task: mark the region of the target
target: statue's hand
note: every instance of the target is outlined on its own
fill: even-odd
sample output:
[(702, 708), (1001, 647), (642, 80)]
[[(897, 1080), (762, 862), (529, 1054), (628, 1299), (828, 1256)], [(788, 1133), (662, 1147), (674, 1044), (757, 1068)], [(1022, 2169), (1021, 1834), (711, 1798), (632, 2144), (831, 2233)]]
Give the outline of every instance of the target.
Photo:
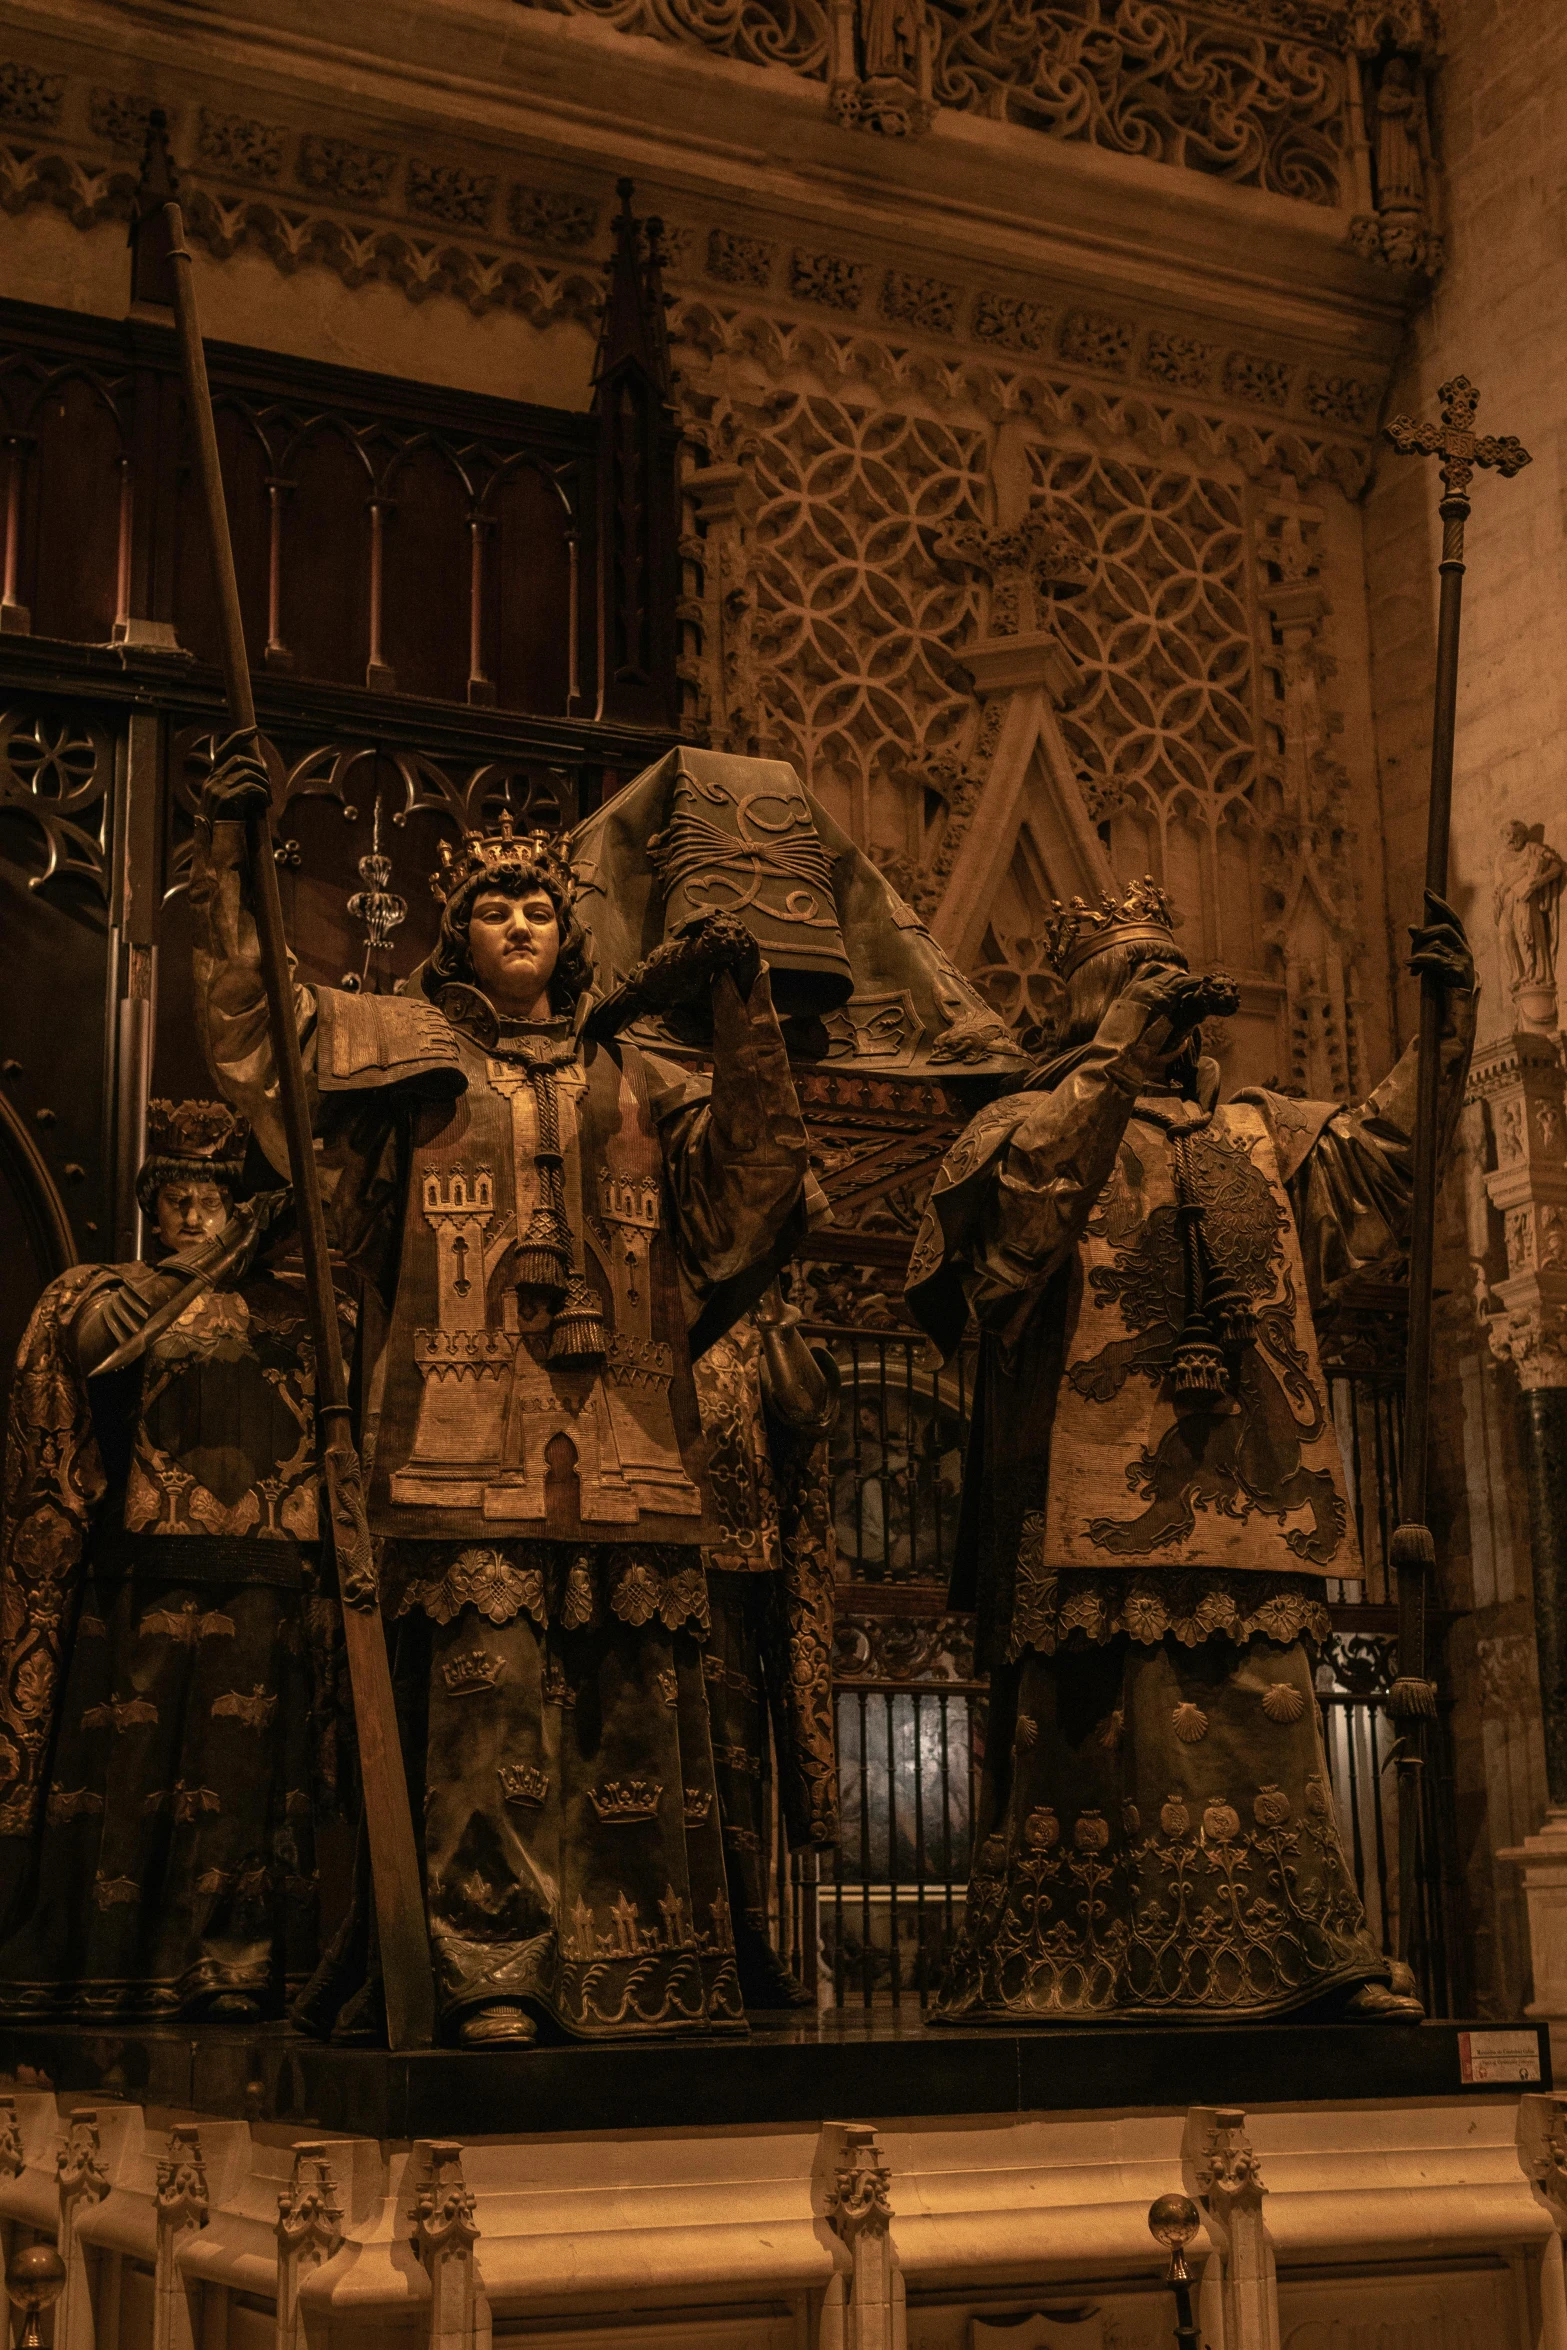
[(1219, 974), (1192, 973), (1175, 964), (1158, 962), (1140, 965), (1100, 1023), (1098, 1041), (1115, 1047), (1140, 1075), (1154, 1083), (1162, 1079), (1169, 1067), (1188, 1048), (1194, 1032), (1205, 1018), (1233, 1013), (1239, 1002), (1234, 983)]
[(259, 754), (259, 738), (254, 730), (241, 730), (229, 736), (215, 748), (214, 767), (204, 789), (204, 812), (211, 822), (244, 822), (270, 813), (273, 786)]
[(1419, 979), (1430, 973), (1447, 993), (1473, 993), (1476, 983), (1473, 958), (1461, 918), (1445, 900), (1429, 890), (1425, 892), (1425, 922), (1410, 927), (1411, 949), (1408, 968)]

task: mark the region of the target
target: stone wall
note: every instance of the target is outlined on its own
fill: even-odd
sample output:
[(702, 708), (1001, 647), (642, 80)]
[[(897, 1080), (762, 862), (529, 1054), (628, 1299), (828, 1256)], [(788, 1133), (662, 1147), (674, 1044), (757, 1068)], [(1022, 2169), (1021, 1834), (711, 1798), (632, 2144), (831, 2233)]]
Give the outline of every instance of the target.
[[(1567, 845), (1567, 793), (1561, 754), (1567, 683), (1557, 644), (1567, 564), (1560, 317), (1567, 296), (1566, 169), (1558, 130), (1567, 89), (1567, 14), (1514, 8), (1505, 0), (1448, 0), (1438, 125), (1445, 167), (1447, 270), (1416, 317), (1388, 398), (1388, 410), (1436, 417), (1438, 386), (1462, 372), (1482, 391), (1477, 430), (1519, 436), (1534, 460), (1514, 481), (1478, 474), (1471, 522), (1456, 747), (1451, 893), (1474, 939), (1483, 988), (1481, 1040), (1508, 1032), (1515, 1016), (1492, 915), (1493, 862), (1508, 818)], [(1526, 1514), (1519, 1466), (1516, 1371), (1499, 1362), (1476, 1326), (1473, 1293), (1503, 1347), (1539, 1346), (1540, 1325), (1512, 1332), (1492, 1280), (1530, 1270), (1538, 1233), (1512, 1248), (1484, 1197), (1483, 1176), (1499, 1162), (1490, 1111), (1476, 1104), (1444, 1202), (1435, 1463), (1444, 1603), (1472, 1612), (1454, 1643), (1461, 1814), (1479, 1935), (1481, 2001), (1511, 2013), (1527, 1994), (1527, 1951), (1513, 1869), (1493, 1856), (1537, 1827), (1545, 1808)], [(1381, 450), (1365, 505), (1376, 738), (1387, 862), (1389, 923), (1395, 951), (1417, 909), (1424, 863), (1440, 528), (1436, 464)], [(1396, 1004), (1400, 1033), (1412, 1032), (1415, 995), (1406, 980)]]

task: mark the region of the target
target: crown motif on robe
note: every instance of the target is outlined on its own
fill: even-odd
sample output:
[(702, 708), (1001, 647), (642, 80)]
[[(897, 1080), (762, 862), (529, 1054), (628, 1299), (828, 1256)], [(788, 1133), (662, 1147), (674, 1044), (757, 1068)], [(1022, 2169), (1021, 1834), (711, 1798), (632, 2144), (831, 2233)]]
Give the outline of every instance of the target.
[(444, 904), (475, 879), (533, 865), (547, 873), (559, 888), (564, 902), (573, 893), (570, 867), (561, 853), (561, 837), (536, 828), (517, 833), (509, 811), (503, 811), (495, 832), (466, 832), (456, 846), (446, 840), (440, 844), (438, 869), (430, 876), (432, 893)]
[(1095, 908), (1077, 896), (1065, 907), (1057, 900), (1043, 927), (1045, 959), (1064, 983), (1087, 958), (1107, 947), (1144, 941), (1172, 948), (1177, 918), (1169, 895), (1148, 876), (1132, 883), (1120, 898), (1106, 892)]
[(250, 1133), (248, 1121), (221, 1102), (193, 1100), (179, 1102), (157, 1099), (148, 1102), (146, 1154), (149, 1159), (166, 1159), (202, 1163), (237, 1162), (243, 1160)]
[(442, 1677), (449, 1693), (454, 1696), (484, 1692), (496, 1684), (501, 1674), (501, 1659), (479, 1646), (444, 1660), (441, 1666)]
[(663, 1791), (662, 1783), (632, 1779), (612, 1779), (588, 1791), (599, 1820), (606, 1824), (629, 1824), (654, 1818)]

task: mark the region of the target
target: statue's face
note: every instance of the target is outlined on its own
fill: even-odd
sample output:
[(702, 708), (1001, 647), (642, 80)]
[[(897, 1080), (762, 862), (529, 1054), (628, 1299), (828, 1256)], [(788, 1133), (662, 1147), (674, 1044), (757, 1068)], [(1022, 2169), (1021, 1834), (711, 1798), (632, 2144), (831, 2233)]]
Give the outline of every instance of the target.
[(531, 885), (519, 895), (509, 895), (500, 890), (483, 890), (473, 903), (468, 926), (469, 956), (475, 983), (499, 1010), (518, 1018), (542, 1017), (548, 1008), (548, 990), (560, 953), (560, 932), (555, 906), (547, 890)]
[(162, 1183), (157, 1194), (155, 1217), (159, 1237), (169, 1250), (185, 1248), (218, 1234), (229, 1220), (232, 1202), (227, 1187), (211, 1179), (193, 1178)]

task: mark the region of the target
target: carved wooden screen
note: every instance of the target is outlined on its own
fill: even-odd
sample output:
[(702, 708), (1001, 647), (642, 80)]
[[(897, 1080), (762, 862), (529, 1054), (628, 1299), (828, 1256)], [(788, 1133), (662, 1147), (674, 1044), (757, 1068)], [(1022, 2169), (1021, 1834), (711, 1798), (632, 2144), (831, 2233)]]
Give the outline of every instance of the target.
[[(241, 597), (266, 755), (275, 775), (284, 914), (308, 979), (377, 981), (408, 969), (433, 940), (435, 907), (426, 885), (440, 834), (510, 809), (520, 821), (567, 825), (668, 747), (664, 731), (597, 721), (598, 419), (209, 344), (209, 358)], [(133, 1181), (146, 1096), (211, 1091), (190, 1015), (187, 874), (195, 793), (224, 729), (212, 595), (188, 462), (174, 340), (169, 328), (0, 303), (0, 1000), (4, 1009), (2, 1174), (14, 1202), (0, 1335), (5, 1364), (40, 1283), (71, 1258), (129, 1256), (137, 1246)], [(363, 905), (377, 851), (391, 862), (385, 889), (405, 907), (392, 955), (368, 958)]]

